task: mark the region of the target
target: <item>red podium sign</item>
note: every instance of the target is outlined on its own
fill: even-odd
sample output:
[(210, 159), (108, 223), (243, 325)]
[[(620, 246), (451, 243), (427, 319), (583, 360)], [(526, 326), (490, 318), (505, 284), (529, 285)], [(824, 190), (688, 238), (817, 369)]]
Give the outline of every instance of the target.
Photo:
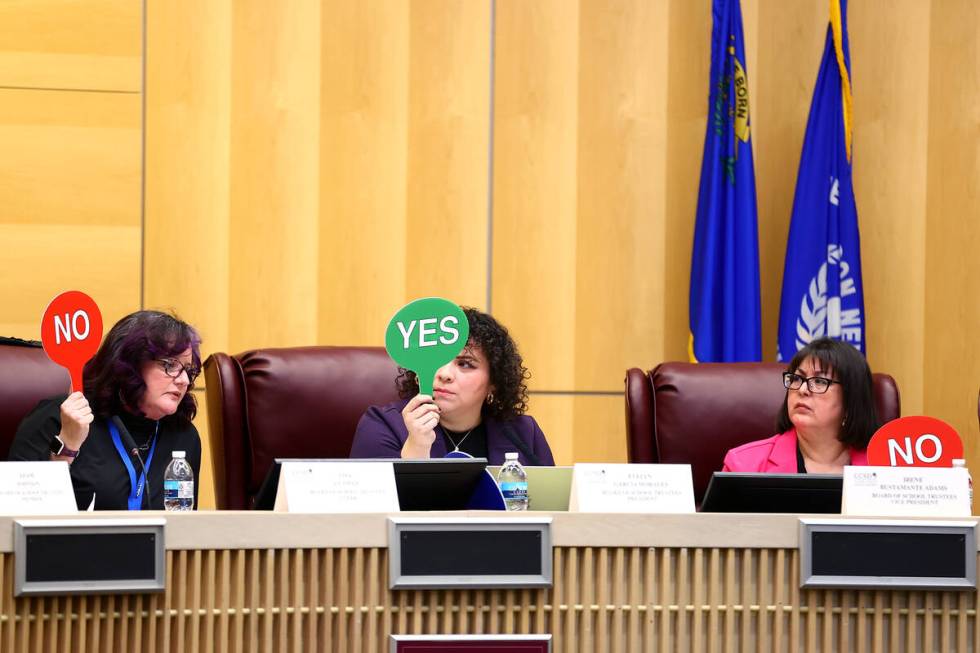
[(867, 448), (868, 464), (875, 466), (951, 467), (954, 459), (963, 458), (963, 443), (955, 429), (947, 423), (936, 418), (923, 416), (909, 416), (892, 420), (880, 428), (873, 436)]
[(41, 322), (41, 335), (44, 351), (51, 360), (67, 369), (71, 375), (72, 391), (82, 390), (82, 371), (85, 364), (96, 352), (101, 342), (103, 327), (101, 313), (93, 298), (79, 291), (66, 291), (52, 300), (45, 311)]

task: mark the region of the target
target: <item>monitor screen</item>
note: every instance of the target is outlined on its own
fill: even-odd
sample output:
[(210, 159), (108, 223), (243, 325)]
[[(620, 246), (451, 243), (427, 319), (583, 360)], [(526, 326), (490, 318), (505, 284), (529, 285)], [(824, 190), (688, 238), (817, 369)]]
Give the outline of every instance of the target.
[(715, 472), (710, 481), (700, 511), (705, 512), (785, 513), (802, 514), (839, 514), (841, 509), (842, 476), (827, 474), (782, 474)]

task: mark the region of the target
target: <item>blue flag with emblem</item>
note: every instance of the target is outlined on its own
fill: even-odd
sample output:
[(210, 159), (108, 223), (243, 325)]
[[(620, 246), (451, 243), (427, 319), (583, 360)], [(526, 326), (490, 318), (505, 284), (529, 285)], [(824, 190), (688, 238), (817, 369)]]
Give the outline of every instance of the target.
[(750, 135), (748, 80), (746, 71), (742, 22), (739, 0), (714, 0), (709, 103), (692, 256), (689, 304), (689, 356), (693, 362), (757, 361), (761, 359), (761, 321), (757, 213), (752, 146)]
[(811, 106), (799, 168), (785, 261), (778, 331), (778, 360), (787, 361), (801, 348), (815, 338), (827, 336), (848, 342), (865, 353), (865, 322), (858, 222), (852, 183), (852, 127), (850, 65), (846, 18), (846, 0), (830, 0), (830, 18), (824, 51)]

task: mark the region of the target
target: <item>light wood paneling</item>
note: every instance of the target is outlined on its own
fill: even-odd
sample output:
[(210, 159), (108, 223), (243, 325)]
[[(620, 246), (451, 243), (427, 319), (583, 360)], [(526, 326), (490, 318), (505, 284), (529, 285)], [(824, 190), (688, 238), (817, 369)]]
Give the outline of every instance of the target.
[[(692, 248), (702, 153), (706, 123), (710, 63), (711, 9), (708, 3), (692, 2), (671, 2), (668, 14), (668, 52), (666, 56), (667, 76), (665, 90), (667, 104), (666, 135), (667, 161), (664, 189), (666, 207), (664, 219), (664, 329), (663, 356), (654, 358), (637, 357), (627, 365), (651, 369), (664, 360), (686, 360), (689, 334), (689, 284)], [(747, 62), (751, 89), (755, 79), (753, 60)], [(750, 95), (750, 108), (755, 138), (755, 98)]]
[(575, 376), (547, 389), (568, 389), (602, 391), (621, 390), (625, 370), (641, 361), (663, 360), (665, 301), (664, 233), (667, 156), (667, 65), (670, 40), (667, 5), (640, 1), (612, 3), (589, 0), (580, 4), (579, 53), (577, 206), (575, 298), (575, 350), (563, 354), (575, 361)]
[(4, 309), (0, 318), (0, 333), (30, 339), (40, 339), (41, 317), (50, 300), (65, 290), (79, 289), (90, 295), (100, 308), (105, 332), (120, 318), (138, 308), (139, 299), (139, 250), (140, 236), (138, 226), (89, 226), (0, 224), (0, 240), (4, 251), (0, 268), (0, 286), (3, 290)]
[(980, 223), (980, 83), (980, 5), (968, 0), (934, 3), (931, 14), (931, 46), (929, 86), (928, 200), (927, 204), (925, 322), (924, 412), (945, 419), (957, 428), (964, 440), (969, 464), (975, 478), (980, 472), (980, 429), (976, 410), (980, 385), (980, 351), (977, 346), (980, 333)]
[(411, 6), (407, 3), (354, 3), (338, 0), (323, 4), (322, 21), (321, 191), (321, 228), (319, 232), (319, 341), (324, 344), (377, 344), (381, 342), (386, 324), (405, 298), (405, 271), (409, 258), (406, 250), (407, 164)]
[(520, 344), (528, 368), (532, 371), (531, 388), (557, 390), (571, 389), (575, 377), (576, 302), (577, 194), (578, 58), (579, 4), (555, 0), (528, 3), (520, 0), (502, 0), (496, 3), (496, 36), (493, 199), (494, 207), (492, 311), (510, 330)]
[(41, 316), (48, 302), (62, 291), (75, 288), (89, 293), (100, 305), (106, 330), (120, 317), (139, 307), (140, 269), (140, 150), (139, 97), (134, 95), (16, 90), (0, 90), (0, 204), (5, 208), (0, 223), (0, 240), (3, 244), (0, 271), (4, 308), (0, 329), (4, 334), (39, 339)]
[(746, 41), (758, 43), (754, 49), (759, 55), (754, 63), (750, 57), (748, 75), (758, 86), (758, 92), (750, 99), (760, 241), (760, 286), (762, 299), (763, 333), (762, 351), (764, 360), (775, 360), (780, 301), (787, 240), (803, 140), (828, 23), (827, 4), (802, 1), (779, 2), (757, 0), (758, 21), (752, 30), (746, 25)]
[(309, 344), (316, 340), (317, 319), (320, 133), (320, 4), (312, 2), (269, 3), (262, 0), (235, 3), (232, 17), (230, 225), (229, 242), (229, 348), (234, 351), (277, 344)]
[(635, 651), (869, 651), (972, 650), (977, 644), (976, 592), (821, 590), (799, 589), (799, 552), (795, 549), (766, 548), (556, 547), (553, 552), (554, 587), (508, 590), (388, 590), (386, 548), (345, 548), (167, 551), (167, 590), (163, 594), (29, 598), (13, 598), (13, 555), (0, 554), (0, 641), (8, 651), (71, 649), (80, 653), (123, 650), (162, 651), (292, 652), (321, 650), (380, 653), (388, 650), (390, 634), (550, 634), (555, 652), (605, 653)]
[(141, 134), (140, 99), (138, 95), (0, 89), (0, 200), (3, 204), (2, 223), (39, 225), (50, 224), (76, 225), (138, 226), (140, 217), (140, 142)]
[(577, 462), (627, 462), (627, 450), (624, 411), (624, 398), (620, 395), (554, 395), (531, 394), (528, 413), (533, 415), (545, 434), (557, 465), (571, 465)]
[(145, 266), (144, 301), (147, 307), (176, 308), (182, 318), (197, 327), (203, 338), (203, 355), (216, 351), (228, 351), (230, 190), (231, 22), (231, 2), (207, 2), (150, 0), (147, 4), (147, 100), (146, 107)]
[[(199, 478), (195, 479), (198, 485), (198, 509), (207, 510), (212, 510), (216, 507), (214, 484), (214, 477), (211, 459), (211, 453), (209, 445), (209, 431), (207, 415), (207, 404), (204, 388), (195, 388), (194, 395), (197, 401), (197, 414), (193, 422), (200, 435), (202, 446), (201, 466)], [(199, 378), (199, 382), (203, 382), (203, 375)]]
[(134, 0), (32, 0), (0, 3), (0, 87), (93, 90), (140, 93), (141, 89), (142, 35), (142, 3)]
[(405, 297), (444, 296), (461, 304), (484, 307), (487, 301), (488, 179), (490, 117), (490, 3), (450, 0), (412, 3), (410, 20), (409, 97), (406, 240)]
[(927, 148), (929, 97), (923, 90), (929, 87), (929, 59), (921, 54), (929, 50), (930, 6), (917, 0), (854, 3), (850, 10), (850, 43), (855, 98), (853, 156), (855, 193), (862, 236), (862, 262), (866, 311), (866, 333), (868, 360), (873, 369), (892, 373), (901, 389), (903, 413), (919, 414), (923, 409), (925, 331), (924, 326), (925, 285), (940, 280), (929, 278), (925, 269)]

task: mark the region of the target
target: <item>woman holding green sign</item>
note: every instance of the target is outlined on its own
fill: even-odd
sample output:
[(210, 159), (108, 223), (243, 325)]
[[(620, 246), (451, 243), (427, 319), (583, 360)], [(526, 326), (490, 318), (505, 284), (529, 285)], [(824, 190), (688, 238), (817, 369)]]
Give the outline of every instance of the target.
[(506, 452), (517, 451), (523, 465), (554, 465), (553, 456), (543, 433), (533, 417), (525, 414), (527, 406), (526, 370), (516, 344), (505, 328), (489, 315), (468, 307), (464, 311), (469, 323), (469, 337), (466, 345), (454, 359), (436, 370), (432, 395), (420, 394), (416, 373), (402, 369), (396, 383), (402, 400), (383, 406), (373, 406), (362, 416), (356, 431), (351, 452), (351, 458), (438, 458), (454, 451), (488, 459), (491, 465), (502, 465)]

